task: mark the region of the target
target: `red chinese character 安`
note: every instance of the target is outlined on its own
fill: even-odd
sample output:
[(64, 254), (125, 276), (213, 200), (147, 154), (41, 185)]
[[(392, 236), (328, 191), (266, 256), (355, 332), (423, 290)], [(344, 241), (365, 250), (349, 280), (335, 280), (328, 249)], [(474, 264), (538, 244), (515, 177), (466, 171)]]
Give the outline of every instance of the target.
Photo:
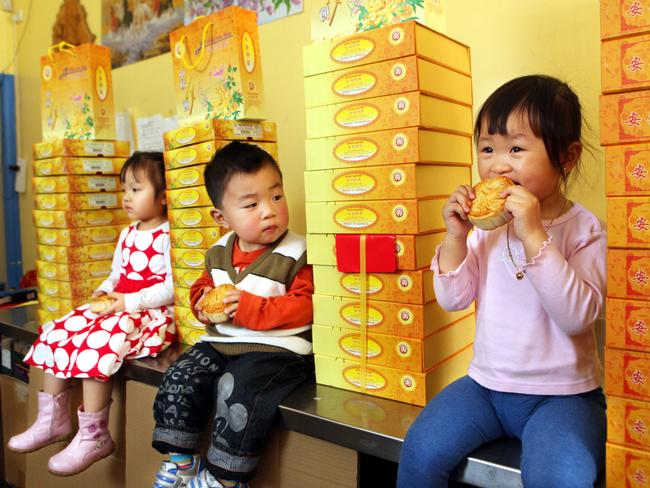
[(627, 13), (627, 15), (632, 16), (638, 16), (643, 15), (643, 7), (640, 1), (635, 1), (631, 3)]
[(630, 61), (628, 68), (629, 71), (634, 72), (639, 71), (643, 69), (643, 64), (644, 64), (641, 58), (637, 56), (634, 56)]
[(641, 124), (641, 118), (637, 112), (630, 112), (625, 123), (627, 125), (631, 127), (634, 126), (640, 126)]
[(647, 171), (644, 165), (645, 164), (637, 164), (632, 171), (631, 174), (632, 177), (638, 179), (645, 179), (647, 176)]

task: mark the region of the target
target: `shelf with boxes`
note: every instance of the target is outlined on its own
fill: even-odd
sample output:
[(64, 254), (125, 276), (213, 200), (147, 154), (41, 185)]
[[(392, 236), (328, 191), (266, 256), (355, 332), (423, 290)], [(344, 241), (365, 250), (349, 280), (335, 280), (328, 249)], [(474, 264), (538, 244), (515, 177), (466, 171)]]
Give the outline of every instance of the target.
[[(317, 382), (422, 406), (447, 383), (465, 373), (470, 356), (474, 330), (473, 309), (455, 313), (444, 312), (435, 302), (430, 262), (445, 226), (440, 213), (446, 199), (458, 185), (471, 183), (472, 95), (468, 47), (414, 22), (406, 22), (305, 46), (303, 51), (306, 116), (307, 126), (305, 188), (308, 262), (313, 265), (315, 289), (313, 339)], [(353, 256), (353, 267), (341, 266), (342, 255)]]
[(650, 185), (648, 181), (648, 157), (650, 149), (650, 76), (647, 69), (650, 58), (650, 20), (647, 2), (631, 2), (620, 0), (601, 1), (601, 57), (602, 89), (600, 115), (601, 143), (605, 149), (608, 241), (605, 360), (605, 391), (608, 396), (607, 486), (636, 486), (641, 480), (650, 478), (650, 340), (648, 336), (650, 321), (650, 207)]

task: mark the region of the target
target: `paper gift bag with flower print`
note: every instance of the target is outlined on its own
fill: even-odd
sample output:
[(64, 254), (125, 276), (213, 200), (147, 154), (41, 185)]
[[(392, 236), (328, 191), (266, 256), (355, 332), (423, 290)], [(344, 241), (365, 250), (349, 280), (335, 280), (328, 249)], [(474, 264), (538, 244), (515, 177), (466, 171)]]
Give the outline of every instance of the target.
[(233, 6), (204, 17), (199, 17), (189, 24), (171, 32), (170, 37), (177, 114), (182, 125), (190, 125), (206, 119), (263, 119), (263, 89), (256, 12)]
[(110, 51), (107, 47), (93, 44), (83, 44), (76, 47), (63, 42), (51, 47), (47, 55), (41, 57), (41, 102), (42, 136), (45, 141), (60, 139), (115, 139), (115, 121), (112, 85)]
[(446, 28), (445, 0), (314, 0), (311, 10), (311, 39), (315, 42), (344, 35), (348, 35), (410, 20), (415, 20), (437, 31), (444, 33)]

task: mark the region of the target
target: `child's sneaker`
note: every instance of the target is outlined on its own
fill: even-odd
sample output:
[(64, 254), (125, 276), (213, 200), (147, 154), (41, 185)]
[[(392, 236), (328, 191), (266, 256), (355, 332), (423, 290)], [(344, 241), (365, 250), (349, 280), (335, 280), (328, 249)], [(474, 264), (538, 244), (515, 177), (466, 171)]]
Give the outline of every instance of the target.
[(186, 487), (189, 488), (223, 488), (223, 486), (203, 465), (198, 473), (193, 478), (188, 481)]
[(163, 461), (154, 481), (153, 488), (182, 488), (188, 486), (187, 483), (203, 469), (203, 462), (199, 455), (193, 455), (192, 464), (189, 468), (183, 469), (179, 469), (178, 465), (170, 461)]

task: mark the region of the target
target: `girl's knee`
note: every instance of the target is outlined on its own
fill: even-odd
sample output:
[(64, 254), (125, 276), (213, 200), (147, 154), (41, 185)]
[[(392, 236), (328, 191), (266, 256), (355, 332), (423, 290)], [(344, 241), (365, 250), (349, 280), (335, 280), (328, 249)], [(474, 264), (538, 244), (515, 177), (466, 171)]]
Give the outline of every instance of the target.
[(598, 476), (598, 470), (594, 463), (587, 463), (573, 462), (568, 455), (565, 463), (557, 464), (542, 461), (533, 466), (522, 466), (522, 480), (524, 488), (593, 488)]

